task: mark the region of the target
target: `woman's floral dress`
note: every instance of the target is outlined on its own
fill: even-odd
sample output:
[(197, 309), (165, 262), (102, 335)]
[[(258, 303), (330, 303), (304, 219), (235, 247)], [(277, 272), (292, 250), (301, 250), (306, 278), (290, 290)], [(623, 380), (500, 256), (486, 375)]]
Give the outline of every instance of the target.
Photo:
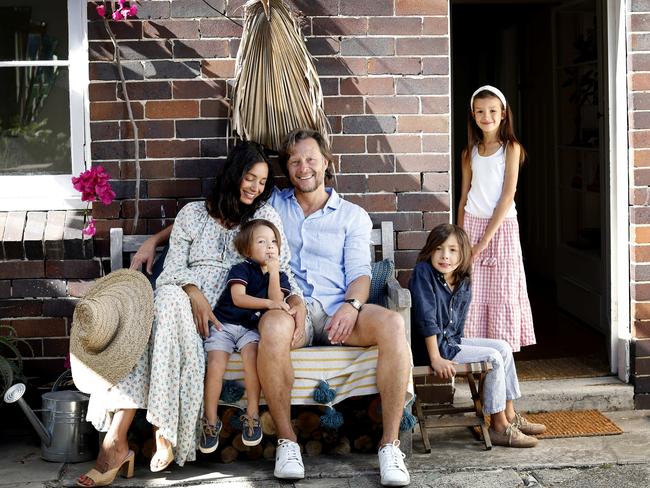
[[(187, 461), (195, 461), (202, 411), (205, 358), (202, 340), (196, 329), (188, 296), (181, 287), (194, 283), (203, 293), (213, 308), (226, 285), (226, 277), (231, 267), (243, 260), (232, 245), (239, 228), (226, 229), (207, 213), (204, 202), (194, 202), (185, 206), (179, 213), (174, 224), (163, 272), (158, 279), (154, 298), (155, 314), (149, 346), (129, 375), (114, 387), (104, 392), (92, 394), (87, 417), (99, 431), (108, 429), (113, 411), (125, 408), (147, 408), (147, 421), (160, 428), (162, 435), (172, 443), (176, 462), (181, 466)], [(267, 203), (255, 212), (254, 218), (266, 219), (274, 223), (281, 232), (281, 242), (286, 242), (280, 219), (276, 211)], [(288, 246), (282, 246), (280, 256), (280, 268), (288, 275), (293, 293), (302, 294), (290, 271)]]

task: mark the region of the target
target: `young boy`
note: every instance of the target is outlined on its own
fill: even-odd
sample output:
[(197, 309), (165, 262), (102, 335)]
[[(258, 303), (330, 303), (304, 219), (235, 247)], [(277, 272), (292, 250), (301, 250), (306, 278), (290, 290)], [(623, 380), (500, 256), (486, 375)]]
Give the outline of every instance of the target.
[(258, 335), (257, 326), (263, 311), (274, 309), (289, 311), (290, 307), (283, 299), (291, 292), (287, 275), (279, 271), (280, 233), (274, 224), (266, 220), (256, 219), (243, 224), (234, 242), (237, 251), (247, 259), (232, 267), (227, 278), (227, 288), (218, 300), (214, 313), (220, 323), (211, 327), (209, 337), (205, 340), (204, 349), (209, 355), (204, 390), (204, 415), (200, 451), (204, 453), (211, 453), (217, 449), (222, 425), (217, 413), (224, 375), (232, 351), (238, 350), (242, 354), (247, 402), (246, 414), (241, 417), (243, 425), (242, 441), (246, 446), (255, 446), (261, 442), (262, 432), (259, 420), (259, 407), (260, 385), (256, 368)]

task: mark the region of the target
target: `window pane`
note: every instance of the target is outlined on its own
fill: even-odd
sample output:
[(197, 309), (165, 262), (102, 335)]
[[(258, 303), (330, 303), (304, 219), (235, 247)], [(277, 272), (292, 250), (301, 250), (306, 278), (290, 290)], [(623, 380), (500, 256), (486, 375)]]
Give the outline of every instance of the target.
[(71, 174), (70, 137), (69, 80), (68, 69), (64, 67), (0, 67), (0, 91), (3, 95), (3, 101), (0, 105), (0, 175), (37, 174)]
[(68, 60), (68, 37), (67, 0), (0, 0), (0, 60), (50, 60), (55, 59)]

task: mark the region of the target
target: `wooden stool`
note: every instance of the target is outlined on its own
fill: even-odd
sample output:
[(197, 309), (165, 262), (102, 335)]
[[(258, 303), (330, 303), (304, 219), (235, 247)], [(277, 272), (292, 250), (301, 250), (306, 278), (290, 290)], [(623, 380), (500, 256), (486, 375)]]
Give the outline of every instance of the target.
[[(427, 428), (443, 428), (457, 426), (480, 426), (487, 451), (492, 447), (483, 412), (482, 400), (484, 380), (486, 375), (493, 368), (490, 363), (484, 361), (472, 363), (454, 365), (457, 376), (466, 378), (474, 405), (470, 407), (453, 407), (453, 397), (455, 389), (453, 382), (440, 379), (429, 366), (418, 366), (413, 368), (414, 387), (416, 395), (415, 408), (426, 452), (430, 454), (431, 450)], [(470, 417), (466, 416), (444, 420), (440, 418), (442, 415), (463, 413), (474, 412), (475, 416)], [(426, 417), (439, 416), (435, 419), (429, 418), (428, 424)]]

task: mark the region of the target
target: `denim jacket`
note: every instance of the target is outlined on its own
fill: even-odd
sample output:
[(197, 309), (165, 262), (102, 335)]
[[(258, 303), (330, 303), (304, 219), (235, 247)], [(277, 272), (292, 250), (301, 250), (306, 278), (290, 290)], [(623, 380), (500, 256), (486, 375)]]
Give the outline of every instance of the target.
[(449, 288), (444, 279), (443, 275), (435, 269), (429, 261), (424, 261), (416, 264), (409, 283), (409, 287), (412, 297), (411, 319), (412, 335), (412, 346), (416, 365), (428, 365), (430, 362), (424, 339), (431, 336), (436, 335), (439, 350), (442, 357), (451, 360), (460, 350), (459, 344), (464, 331), (464, 324), (471, 298), (470, 280), (467, 279), (457, 284), (453, 292)]

